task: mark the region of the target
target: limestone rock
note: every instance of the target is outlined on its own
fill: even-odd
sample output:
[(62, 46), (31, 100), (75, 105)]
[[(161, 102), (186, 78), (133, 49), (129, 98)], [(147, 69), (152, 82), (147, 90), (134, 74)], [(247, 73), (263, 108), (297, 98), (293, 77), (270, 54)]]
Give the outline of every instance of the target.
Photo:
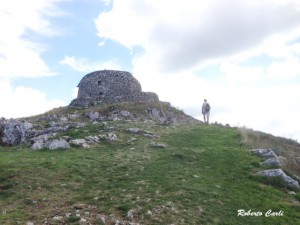
[(0, 142), (7, 145), (14, 145), (19, 144), (25, 141), (27, 137), (28, 132), (33, 126), (32, 124), (26, 121), (21, 122), (21, 121), (13, 119), (7, 120), (3, 118), (0, 121), (0, 134), (1, 138)]
[(77, 209), (84, 209), (88, 207), (86, 204), (80, 203), (78, 203), (74, 205), (74, 208)]
[(277, 158), (277, 156), (274, 152), (273, 150), (269, 149), (254, 149), (250, 151), (252, 153), (265, 159), (272, 158)]
[(281, 166), (281, 164), (278, 158), (272, 157), (274, 158), (270, 158), (259, 164), (264, 165), (279, 167)]
[(161, 143), (151, 142), (150, 145), (151, 147), (160, 148), (166, 148), (167, 146), (166, 145)]
[(78, 114), (68, 114), (68, 118), (71, 120), (74, 120), (80, 117), (80, 115)]
[(143, 133), (141, 129), (137, 128), (129, 128), (125, 130), (127, 131), (127, 132), (135, 134)]
[(98, 136), (101, 140), (105, 140), (107, 141), (114, 142), (118, 140), (118, 138), (116, 134), (112, 133), (106, 133), (108, 134), (98, 135)]
[(75, 139), (73, 140), (72, 140), (68, 143), (73, 144), (79, 146), (81, 146), (87, 143), (88, 142), (84, 139)]
[(131, 219), (133, 219), (135, 211), (135, 210), (132, 209), (127, 212), (127, 217)]
[(44, 148), (44, 141), (41, 139), (39, 140), (32, 145), (31, 149), (34, 150), (39, 150)]
[(159, 109), (153, 108), (148, 108), (147, 110), (147, 114), (151, 117), (149, 118), (159, 119), (164, 118), (166, 115), (164, 111)]
[(267, 170), (256, 173), (256, 175), (260, 176), (271, 177), (277, 177), (281, 178), (284, 183), (289, 187), (294, 189), (298, 189), (300, 188), (299, 185), (298, 181), (297, 181), (290, 177), (286, 175), (282, 169), (270, 169), (272, 170)]
[(99, 112), (87, 112), (85, 113), (86, 117), (88, 117), (91, 121), (95, 121), (99, 119), (100, 117), (100, 116)]
[(68, 142), (66, 140), (62, 139), (54, 139), (49, 141), (45, 144), (45, 148), (50, 149), (48, 150), (62, 149), (66, 149), (70, 148), (70, 146)]

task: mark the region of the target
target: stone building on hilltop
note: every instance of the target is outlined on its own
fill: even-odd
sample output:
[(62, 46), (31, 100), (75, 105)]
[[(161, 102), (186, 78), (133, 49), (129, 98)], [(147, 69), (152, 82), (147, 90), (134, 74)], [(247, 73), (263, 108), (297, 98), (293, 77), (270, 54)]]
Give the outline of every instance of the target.
[(86, 107), (95, 105), (103, 103), (109, 103), (129, 101), (140, 102), (154, 102), (159, 101), (157, 94), (150, 92), (142, 92), (141, 86), (139, 82), (133, 77), (131, 73), (125, 71), (105, 70), (100, 70), (88, 74), (83, 77), (78, 85), (78, 89), (79, 87), (77, 98), (73, 100), (70, 104), (70, 106), (75, 106)]

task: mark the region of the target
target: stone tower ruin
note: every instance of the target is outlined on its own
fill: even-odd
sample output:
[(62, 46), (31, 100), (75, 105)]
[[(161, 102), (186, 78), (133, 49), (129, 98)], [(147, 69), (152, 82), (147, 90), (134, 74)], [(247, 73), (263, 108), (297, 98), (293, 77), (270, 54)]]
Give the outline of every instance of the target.
[(77, 98), (73, 100), (70, 104), (70, 106), (75, 106), (86, 107), (95, 105), (103, 103), (111, 103), (128, 101), (141, 102), (152, 102), (159, 101), (157, 94), (150, 92), (142, 92), (141, 86), (139, 82), (133, 77), (131, 73), (125, 71), (107, 70), (100, 70), (88, 74), (83, 77), (78, 85), (78, 89), (79, 87)]

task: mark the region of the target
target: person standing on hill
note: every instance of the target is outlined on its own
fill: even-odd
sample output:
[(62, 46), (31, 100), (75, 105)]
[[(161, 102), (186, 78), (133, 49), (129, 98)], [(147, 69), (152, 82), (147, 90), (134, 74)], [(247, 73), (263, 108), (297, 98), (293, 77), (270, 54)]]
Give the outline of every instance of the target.
[(209, 104), (205, 98), (202, 106), (202, 112), (204, 120), (204, 122), (208, 124), (209, 122), (210, 110), (211, 108)]

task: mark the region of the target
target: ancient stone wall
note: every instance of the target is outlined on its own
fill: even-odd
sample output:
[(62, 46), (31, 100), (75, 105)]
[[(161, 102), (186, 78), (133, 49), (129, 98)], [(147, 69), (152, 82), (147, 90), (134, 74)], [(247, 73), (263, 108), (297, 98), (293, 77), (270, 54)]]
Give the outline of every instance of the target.
[(84, 76), (78, 85), (78, 94), (77, 98), (73, 100), (70, 104), (70, 106), (77, 106), (86, 107), (103, 103), (110, 103), (126, 101), (147, 102), (155, 101), (159, 101), (158, 97), (155, 93), (149, 92), (142, 92), (141, 86), (139, 82), (133, 77), (131, 73), (124, 71), (106, 70), (102, 70), (93, 72)]

